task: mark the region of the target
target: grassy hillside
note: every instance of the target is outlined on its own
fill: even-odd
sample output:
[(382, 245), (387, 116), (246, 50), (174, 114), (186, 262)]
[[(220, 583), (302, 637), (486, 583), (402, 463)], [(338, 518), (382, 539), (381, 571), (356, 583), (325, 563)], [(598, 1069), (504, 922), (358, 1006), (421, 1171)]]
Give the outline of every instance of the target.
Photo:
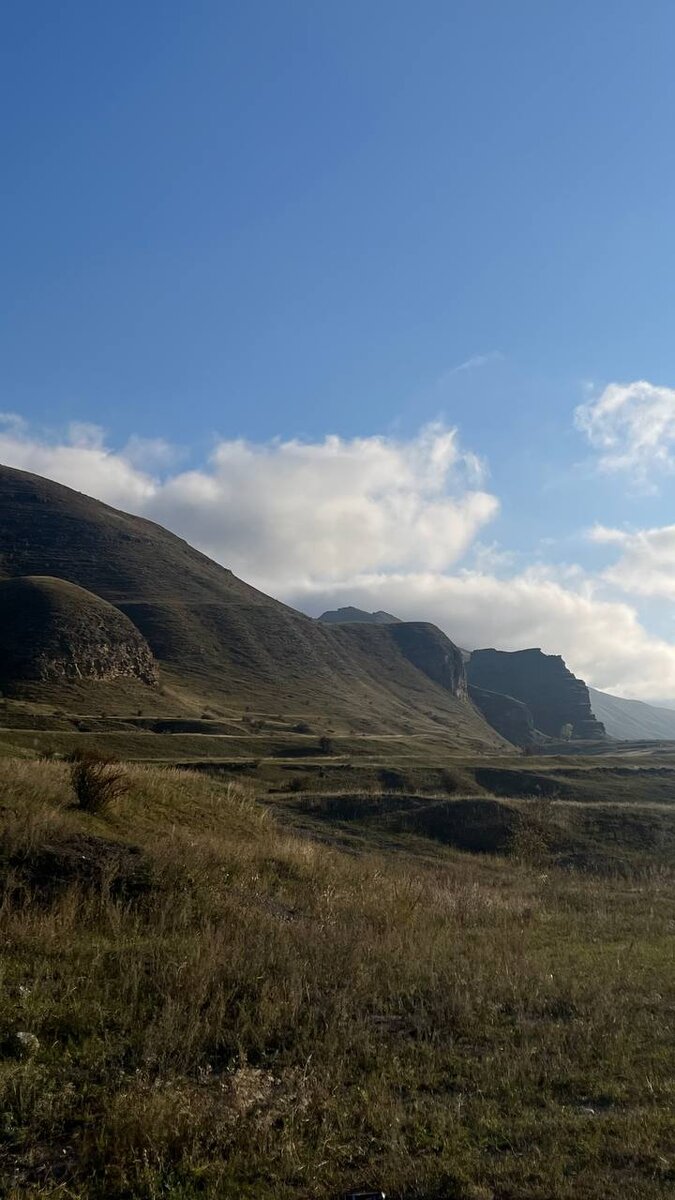
[[(440, 665), (453, 659), (454, 646), (437, 630), (431, 640), (428, 626), (419, 626), (415, 635), (404, 643), (398, 626), (330, 626), (314, 621), (252, 588), (172, 534), (150, 522), (120, 512), (69, 489), (26, 473), (0, 466), (0, 577), (44, 575), (73, 582), (121, 609), (143, 634), (161, 667), (161, 701), (155, 709), (165, 716), (181, 713), (197, 715), (210, 704), (239, 714), (249, 706), (302, 713), (309, 719), (330, 717), (344, 727), (394, 732), (430, 732), (440, 722), (447, 743), (475, 750), (503, 747), (503, 743)], [(121, 713), (117, 690), (96, 688), (92, 694), (106, 713)], [(36, 702), (59, 701), (54, 690), (32, 688), (22, 694)], [(77, 712), (86, 711), (87, 689), (75, 698)]]
[(129, 793), (98, 817), (76, 809), (66, 763), (1, 760), (0, 767), (2, 989), (0, 993), (0, 1189), (9, 1199), (102, 1197), (154, 1200), (327, 1198), (359, 1185), (379, 1186), (398, 1200), (652, 1200), (672, 1194), (673, 1009), (672, 936), (675, 894), (671, 871), (654, 865), (619, 876), (557, 869), (532, 839), (518, 835), (487, 855), (460, 852), (424, 830), (355, 837), (341, 849), (338, 828), (328, 828), (321, 845), (311, 833), (327, 827), (306, 811), (297, 832), (240, 788), (186, 772), (128, 767)]

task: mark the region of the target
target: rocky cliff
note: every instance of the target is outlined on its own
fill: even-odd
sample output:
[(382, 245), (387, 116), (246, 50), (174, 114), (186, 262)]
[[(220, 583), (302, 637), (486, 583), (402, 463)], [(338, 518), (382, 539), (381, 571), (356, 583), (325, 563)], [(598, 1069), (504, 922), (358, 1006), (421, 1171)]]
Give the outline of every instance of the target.
[(606, 737), (604, 726), (594, 717), (587, 686), (569, 671), (560, 655), (545, 655), (539, 648), (512, 652), (485, 649), (472, 652), (467, 669), (469, 683), (474, 687), (512, 697), (526, 705), (532, 717), (536, 729), (554, 738), (560, 737), (565, 727), (571, 725), (571, 737), (578, 739), (597, 739)]
[(440, 630), (434, 624), (422, 622), (402, 622), (388, 625), (388, 632), (408, 660), (431, 679), (453, 695), (463, 699), (467, 698), (467, 677), (461, 650)]
[(514, 745), (522, 747), (532, 747), (546, 741), (546, 737), (535, 728), (534, 720), (527, 706), (521, 701), (511, 696), (497, 693), (473, 686), (469, 686), (469, 696), (471, 700), (492, 727)]

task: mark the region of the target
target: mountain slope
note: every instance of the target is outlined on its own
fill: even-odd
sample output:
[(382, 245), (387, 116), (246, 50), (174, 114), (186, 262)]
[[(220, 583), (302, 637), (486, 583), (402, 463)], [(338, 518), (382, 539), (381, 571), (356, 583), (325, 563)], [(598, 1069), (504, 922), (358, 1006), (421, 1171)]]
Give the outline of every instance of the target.
[(148, 521), (122, 512), (40, 477), (3, 467), (0, 471), (0, 578), (45, 574), (77, 584), (121, 609), (143, 634), (162, 669), (162, 680), (178, 703), (197, 705), (216, 702), (241, 712), (245, 708), (321, 716), (355, 731), (431, 732), (449, 748), (499, 749), (503, 742), (466, 699), (463, 672), (453, 682), (444, 667), (456, 655), (452, 643), (437, 630), (438, 664), (428, 662), (429, 638), (423, 638), (426, 658), (417, 663), (421, 646), (400, 644), (389, 625), (331, 626), (317, 622), (257, 591), (168, 531)]
[(604, 725), (609, 736), (621, 740), (675, 740), (675, 711), (667, 708), (660, 708), (640, 701), (620, 698), (589, 687), (592, 708), (595, 715)]

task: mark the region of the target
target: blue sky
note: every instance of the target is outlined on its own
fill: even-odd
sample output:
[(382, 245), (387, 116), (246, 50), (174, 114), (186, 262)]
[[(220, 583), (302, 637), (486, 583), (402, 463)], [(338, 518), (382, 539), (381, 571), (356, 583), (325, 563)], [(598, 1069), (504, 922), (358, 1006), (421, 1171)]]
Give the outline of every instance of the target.
[[(675, 696), (673, 478), (675, 455), (675, 72), (675, 6), (669, 2), (490, 0), (195, 3), (8, 2), (0, 14), (2, 310), (0, 329), (0, 408), (12, 415), (1, 449), (5, 458), (158, 517), (265, 587), (309, 610), (337, 598), (397, 602), (407, 616), (428, 611), (452, 635), (509, 645), (523, 638), (557, 648), (596, 683), (632, 694)], [(299, 441), (310, 454), (334, 434), (362, 466), (358, 479), (340, 469), (320, 505), (326, 521), (306, 538), (292, 577), (271, 568), (267, 532), (293, 539), (293, 497), (308, 481), (297, 455), (278, 448)], [(205, 494), (238, 438), (250, 444), (250, 470), (277, 481), (284, 503), (244, 512), (233, 529), (234, 495), (220, 488), (205, 514), (194, 493)], [(384, 488), (391, 514), (398, 469), (415, 477), (405, 494), (415, 540), (431, 547), (426, 557), (402, 552), (377, 504)], [(361, 525), (360, 495), (385, 550), (346, 563), (337, 551), (348, 514)], [(458, 430), (439, 493), (424, 428)], [(485, 608), (451, 591), (466, 573), (496, 582)], [(617, 640), (637, 637), (632, 661), (610, 670), (612, 617)], [(368, 475), (376, 438), (390, 446), (389, 477)], [(596, 609), (584, 638), (572, 635), (578, 597)], [(496, 595), (522, 609), (520, 622), (494, 620)], [(462, 497), (480, 492), (495, 502), (465, 510)], [(617, 415), (605, 401), (613, 383), (622, 385)], [(440, 493), (456, 505), (438, 514)], [(596, 524), (615, 533), (587, 535)]]

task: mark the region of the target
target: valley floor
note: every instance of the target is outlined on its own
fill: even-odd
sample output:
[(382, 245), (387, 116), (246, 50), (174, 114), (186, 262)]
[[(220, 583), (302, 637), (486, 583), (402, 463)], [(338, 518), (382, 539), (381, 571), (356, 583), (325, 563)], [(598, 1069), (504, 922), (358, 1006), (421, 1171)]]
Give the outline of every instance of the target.
[[(9, 757), (0, 760), (0, 932), (3, 947), (0, 1001), (0, 1191), (12, 1200), (275, 1198), (335, 1198), (353, 1186), (378, 1187), (399, 1200), (654, 1200), (673, 1192), (675, 881), (666, 853), (665, 795), (656, 795), (653, 821), (602, 825), (602, 837), (636, 840), (619, 871), (616, 857), (561, 866), (546, 835), (550, 813), (542, 801), (535, 822), (518, 821), (518, 801), (510, 802), (507, 839), (488, 853), (468, 853), (446, 843), (451, 800), (428, 796), (426, 804), (363, 798), (354, 803), (264, 788), (263, 804), (252, 787), (189, 771), (130, 764), (125, 769), (129, 792), (97, 816), (77, 808), (66, 762)], [(570, 803), (554, 820), (557, 837), (593, 839), (593, 829), (569, 821)], [(617, 774), (606, 787), (619, 787), (618, 803), (627, 804), (631, 779)]]

